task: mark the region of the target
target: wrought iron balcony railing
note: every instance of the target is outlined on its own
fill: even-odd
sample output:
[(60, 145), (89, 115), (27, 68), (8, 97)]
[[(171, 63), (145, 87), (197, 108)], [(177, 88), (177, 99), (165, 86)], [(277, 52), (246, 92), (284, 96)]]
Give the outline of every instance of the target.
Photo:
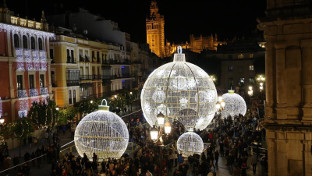
[(30, 97), (38, 96), (38, 91), (35, 87), (35, 89), (29, 89), (29, 93)]
[(47, 95), (48, 93), (48, 88), (47, 87), (44, 87), (40, 88), (40, 94), (43, 95)]

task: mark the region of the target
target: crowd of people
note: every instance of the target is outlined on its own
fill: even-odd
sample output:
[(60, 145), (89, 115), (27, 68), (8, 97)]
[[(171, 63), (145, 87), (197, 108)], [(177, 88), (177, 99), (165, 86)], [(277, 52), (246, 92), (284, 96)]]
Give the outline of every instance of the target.
[[(17, 175), (30, 175), (30, 167), (40, 167), (41, 163), (44, 161), (52, 164), (51, 176), (91, 176), (95, 175), (106, 176), (122, 176), (126, 175), (141, 176), (164, 176), (168, 175), (183, 176), (191, 175), (196, 176), (211, 176), (216, 175), (218, 168), (218, 162), (220, 157), (226, 159), (226, 163), (231, 174), (235, 176), (247, 175), (247, 168), (252, 169), (255, 174), (259, 161), (262, 166), (263, 173), (266, 173), (267, 165), (267, 157), (265, 153), (261, 153), (260, 148), (265, 136), (264, 129), (259, 130), (259, 119), (249, 114), (243, 116), (235, 117), (233, 121), (231, 117), (224, 119), (215, 119), (215, 123), (211, 126), (210, 130), (196, 131), (207, 145), (204, 151), (201, 155), (195, 155), (185, 158), (177, 151), (175, 143), (180, 135), (184, 133), (183, 125), (176, 121), (172, 126), (173, 129), (169, 135), (162, 135), (161, 140), (155, 142), (150, 139), (150, 128), (146, 123), (141, 111), (124, 120), (128, 126), (130, 139), (128, 140), (133, 144), (133, 148), (131, 152), (126, 152), (120, 160), (110, 159), (106, 161), (100, 161), (94, 153), (92, 159), (85, 156), (81, 157), (77, 154), (69, 153), (60, 153), (59, 137), (56, 132), (53, 136), (52, 140), (48, 141), (49, 145), (40, 147), (34, 152), (24, 154), (24, 162), (37, 157), (37, 159), (17, 167)], [(18, 157), (14, 157), (12, 162), (15, 166), (20, 163)], [(45, 154), (47, 154), (43, 157), (38, 157)], [(7, 161), (5, 159), (0, 162)]]

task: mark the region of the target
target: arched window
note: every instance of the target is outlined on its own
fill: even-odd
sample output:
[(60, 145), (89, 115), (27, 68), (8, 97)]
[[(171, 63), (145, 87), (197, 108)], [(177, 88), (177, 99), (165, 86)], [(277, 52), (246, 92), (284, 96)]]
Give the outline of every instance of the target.
[(40, 37), (38, 40), (39, 50), (42, 50), (43, 46), (42, 47), (43, 42), (42, 44), (42, 39)]
[(26, 49), (28, 48), (28, 41), (26, 36), (24, 34), (23, 37), (23, 48)]
[(31, 49), (34, 50), (35, 50), (35, 38), (33, 37), (31, 37)]
[(15, 48), (19, 48), (19, 36), (16, 34), (14, 34), (14, 46)]

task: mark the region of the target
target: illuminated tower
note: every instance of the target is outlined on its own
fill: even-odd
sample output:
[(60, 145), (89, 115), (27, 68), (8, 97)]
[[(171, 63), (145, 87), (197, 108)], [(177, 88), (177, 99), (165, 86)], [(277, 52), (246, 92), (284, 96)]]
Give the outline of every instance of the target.
[(149, 17), (147, 17), (146, 21), (146, 25), (147, 43), (148, 43), (151, 50), (154, 53), (158, 56), (162, 58), (165, 57), (165, 41), (164, 24), (165, 26), (164, 16), (160, 15), (158, 11), (159, 10), (157, 4), (157, 2), (153, 0), (151, 3), (150, 9), (150, 13)]

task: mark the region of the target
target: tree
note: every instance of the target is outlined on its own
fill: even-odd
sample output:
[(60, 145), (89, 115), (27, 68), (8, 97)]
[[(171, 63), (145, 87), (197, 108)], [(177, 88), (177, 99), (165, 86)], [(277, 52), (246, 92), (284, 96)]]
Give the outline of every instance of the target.
[(70, 106), (68, 107), (63, 109), (59, 111), (58, 120), (58, 124), (64, 125), (66, 124), (68, 120), (73, 120), (77, 112), (77, 108)]
[(55, 101), (48, 99), (47, 98), (47, 103), (41, 101), (39, 102), (33, 102), (28, 114), (28, 116), (31, 120), (32, 118), (33, 123), (39, 127), (40, 126), (48, 126), (53, 128), (56, 124), (58, 116), (58, 112), (56, 109), (56, 105)]

